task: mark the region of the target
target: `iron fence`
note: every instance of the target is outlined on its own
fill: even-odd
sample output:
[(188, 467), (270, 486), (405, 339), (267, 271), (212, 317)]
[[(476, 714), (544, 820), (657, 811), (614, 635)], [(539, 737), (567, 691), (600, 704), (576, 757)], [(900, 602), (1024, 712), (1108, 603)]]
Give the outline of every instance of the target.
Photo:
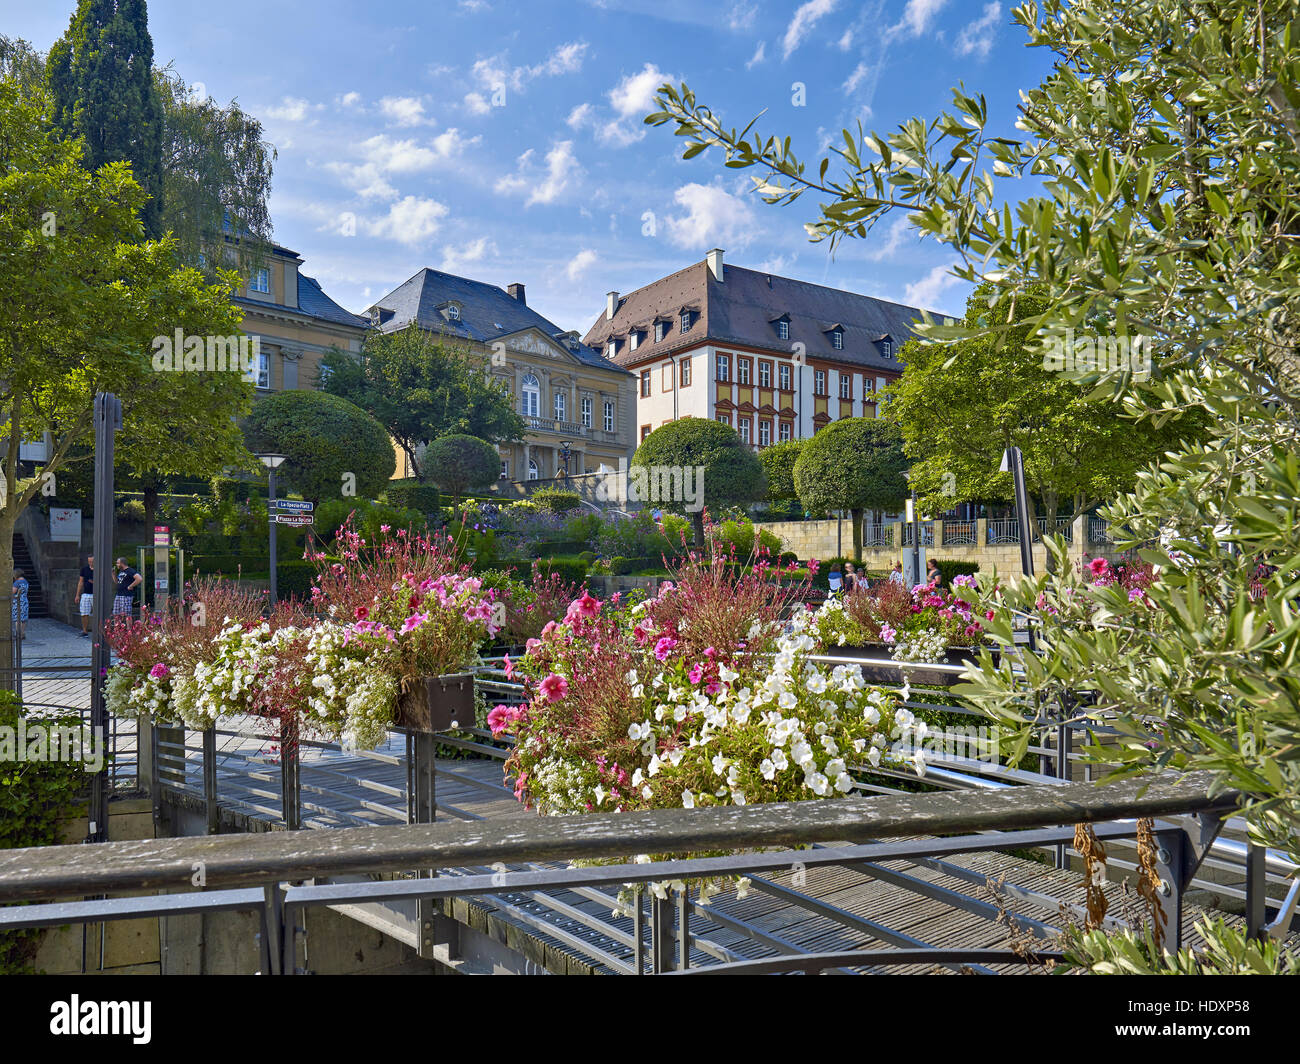
[[(919, 524), (920, 530), (920, 542), (922, 546), (934, 546), (934, 526), (932, 522), (923, 522)], [(911, 546), (913, 542), (913, 524), (905, 522), (903, 526), (903, 546)]]
[(990, 519), (987, 523), (986, 540), (989, 545), (1004, 544), (1018, 544), (1020, 540), (1019, 522), (1015, 519)]
[(1088, 518), (1088, 541), (1090, 545), (1103, 546), (1108, 545), (1112, 542), (1109, 532), (1109, 524), (1105, 519), (1091, 514)]
[(876, 525), (868, 524), (864, 527), (863, 540), (863, 547), (869, 549), (892, 548), (895, 544), (895, 534), (894, 529), (898, 526), (891, 524)]
[(977, 521), (953, 521), (943, 523), (943, 540), (945, 546), (972, 545), (977, 544)]

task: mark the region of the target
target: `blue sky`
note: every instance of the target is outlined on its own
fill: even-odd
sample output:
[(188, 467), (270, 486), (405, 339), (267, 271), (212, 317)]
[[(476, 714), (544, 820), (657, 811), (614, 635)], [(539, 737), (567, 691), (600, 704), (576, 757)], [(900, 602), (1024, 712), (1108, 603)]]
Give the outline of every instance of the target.
[[(864, 240), (844, 243), (835, 255), (807, 241), (802, 226), (815, 212), (811, 192), (790, 208), (769, 207), (750, 193), (749, 172), (724, 169), (715, 151), (684, 162), (669, 128), (642, 125), (654, 87), (683, 80), (730, 125), (742, 126), (765, 108), (760, 130), (792, 137), (797, 151), (810, 158), (847, 124), (887, 132), (912, 115), (931, 116), (949, 104), (951, 85), (986, 94), (1000, 132), (1010, 132), (1019, 90), (1039, 83), (1048, 57), (1027, 49), (1004, 0), (806, 0), (574, 0), (507, 4), (502, 0), (361, 2), (266, 0), (154, 0), (148, 5), (156, 57), (224, 103), (232, 98), (261, 119), (278, 152), (271, 205), (277, 239), (305, 257), (304, 269), (344, 306), (358, 311), (426, 265), (497, 284), (524, 282), (530, 304), (565, 329), (586, 330), (602, 311), (605, 291), (630, 291), (722, 247), (729, 262), (952, 313), (962, 312), (966, 288), (944, 274), (953, 257), (931, 241), (919, 242), (889, 218)], [(46, 49), (64, 31), (75, 0), (0, 0), (0, 31)], [(803, 106), (796, 105), (796, 81), (804, 86)], [(655, 233), (643, 235), (651, 211)]]

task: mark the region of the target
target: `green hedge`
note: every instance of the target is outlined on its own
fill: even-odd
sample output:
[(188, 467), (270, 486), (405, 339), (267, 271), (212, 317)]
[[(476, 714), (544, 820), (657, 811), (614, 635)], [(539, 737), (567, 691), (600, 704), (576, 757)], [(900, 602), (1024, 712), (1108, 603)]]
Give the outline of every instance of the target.
[(395, 508), (413, 510), (426, 515), (437, 512), (441, 504), (441, 495), (436, 487), (413, 478), (406, 478), (391, 481), (382, 494), (382, 501)]
[(239, 502), (248, 500), (253, 493), (263, 494), (267, 490), (268, 484), (266, 477), (258, 480), (247, 480), (219, 477), (214, 477), (210, 482), (211, 493), (218, 504), (230, 501)]
[(283, 599), (291, 596), (304, 599), (308, 598), (317, 570), (317, 563), (304, 560), (277, 563), (277, 597)]
[(580, 554), (589, 550), (590, 544), (585, 540), (577, 540), (566, 539), (562, 540), (543, 540), (530, 543), (528, 549), (532, 556), (540, 558), (558, 555)]
[[(588, 563), (578, 558), (551, 558), (537, 560), (540, 573), (544, 576), (556, 573), (566, 582), (584, 583), (589, 569)], [(485, 560), (481, 568), (477, 562), (473, 566), (475, 572), (491, 570), (502, 570), (510, 573), (514, 579), (530, 584), (533, 564), (533, 559), (502, 559), (500, 560)]]
[(970, 562), (952, 559), (933, 559), (941, 574), (943, 585), (951, 588), (953, 578), (959, 575), (973, 575), (979, 571), (979, 564), (975, 562)]
[(579, 508), (581, 504), (581, 499), (577, 492), (554, 487), (544, 487), (535, 491), (529, 496), (529, 500), (544, 510), (556, 514), (563, 514)]

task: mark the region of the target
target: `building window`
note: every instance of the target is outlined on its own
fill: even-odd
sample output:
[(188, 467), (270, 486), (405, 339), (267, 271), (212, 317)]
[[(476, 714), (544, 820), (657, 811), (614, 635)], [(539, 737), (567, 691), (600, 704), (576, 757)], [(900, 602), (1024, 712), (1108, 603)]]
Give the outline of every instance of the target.
[(526, 374), (521, 382), (521, 411), (523, 416), (535, 418), (539, 416), (540, 402), (540, 389), (537, 377), (531, 374)]
[(750, 360), (738, 358), (737, 362), (738, 378), (738, 383), (742, 385), (748, 385), (750, 382)]
[(760, 360), (758, 364), (758, 372), (759, 386), (765, 388), (770, 388), (771, 384), (771, 363)]
[(716, 379), (720, 382), (725, 382), (729, 381), (729, 356), (722, 354), (718, 354), (716, 364)]
[(863, 379), (862, 397), (864, 402), (872, 401), (872, 379), (864, 374)]
[(841, 399), (848, 400), (852, 400), (852, 375), (847, 373), (840, 373), (840, 395)]
[(593, 404), (591, 396), (583, 396), (580, 401), (581, 423), (583, 427), (588, 429), (592, 427), (593, 409)]
[(506, 458), (501, 461), (500, 480), (509, 480), (509, 462)]
[(689, 330), (691, 323), (691, 311), (682, 311), (680, 317), (680, 332), (684, 333)]
[(651, 378), (650, 380), (651, 370), (642, 370), (640, 376), (640, 393), (641, 397), (649, 397), (651, 394)]
[(814, 391), (816, 395), (823, 396), (827, 395), (826, 386), (826, 372), (823, 370), (815, 370), (815, 387)]
[(791, 391), (791, 366), (782, 363), (779, 367), (779, 386), (782, 391)]
[(641, 426), (640, 433), (640, 440), (643, 441), (651, 434), (652, 426), (647, 424)]
[(779, 440), (783, 442), (789, 441), (791, 438), (791, 427), (789, 423), (784, 421), (779, 424)]
[(831, 334), (832, 345), (835, 350), (843, 350), (843, 332), (840, 330), (833, 330)]
[(739, 418), (739, 433), (742, 440), (745, 444), (749, 444), (750, 440), (750, 419), (746, 418)]
[(892, 341), (886, 339), (883, 343), (883, 357), (888, 359), (893, 357), (892, 354)]
[(667, 332), (668, 324), (665, 322), (660, 321), (655, 323), (655, 342), (661, 342), (665, 337)]
[(611, 337), (607, 343), (607, 353), (606, 357), (610, 359), (614, 358), (617, 352), (617, 341)]
[(777, 320), (776, 327), (778, 338), (782, 340), (789, 340), (790, 333), (789, 322), (785, 320)]
[(256, 386), (261, 389), (268, 389), (271, 387), (270, 376), (270, 359), (268, 353), (263, 352), (259, 354), (257, 384)]
[(448, 307), (447, 310), (449, 320), (454, 321), (460, 321), (460, 311), (459, 307), (453, 304)]
[(250, 290), (261, 293), (269, 293), (269, 271), (265, 266), (255, 271), (250, 282)]
[(532, 459), (529, 459), (528, 466), (528, 474), (527, 479), (531, 481), (539, 479), (540, 470), (536, 461)]
[(639, 331), (634, 330), (629, 333), (629, 350), (635, 350), (639, 344)]
[(680, 361), (680, 386), (684, 388), (690, 386), (691, 382), (691, 360), (687, 358)]
[(673, 388), (673, 363), (669, 362), (662, 365), (661, 370), (661, 390), (670, 392)]
[(604, 406), (604, 431), (612, 434), (615, 430), (615, 405), (613, 401), (605, 401)]
[(716, 415), (716, 420), (730, 427), (731, 425), (731, 419), (730, 414), (723, 414), (721, 413)]
[(558, 421), (564, 421), (566, 418), (566, 394), (562, 391), (555, 391), (553, 398), (554, 419)]
[(766, 420), (759, 421), (759, 445), (765, 447), (771, 443), (771, 423)]

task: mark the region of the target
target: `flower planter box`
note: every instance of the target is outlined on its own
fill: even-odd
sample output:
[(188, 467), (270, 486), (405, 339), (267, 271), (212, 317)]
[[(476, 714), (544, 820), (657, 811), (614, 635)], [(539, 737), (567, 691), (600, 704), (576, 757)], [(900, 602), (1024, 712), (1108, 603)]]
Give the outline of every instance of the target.
[[(889, 665), (864, 664), (862, 668), (864, 679), (871, 684), (895, 684), (905, 676), (911, 683), (929, 685), (951, 685), (959, 681), (959, 677), (949, 672), (927, 668), (925, 663), (896, 663)], [(869, 658), (893, 662), (893, 645), (876, 643), (857, 646), (835, 646), (825, 650), (826, 657)], [(943, 663), (950, 665), (964, 665), (975, 661), (978, 656), (979, 646), (951, 647), (946, 650)], [(999, 654), (999, 647), (990, 647), (996, 664)]]
[(425, 677), (399, 696), (395, 717), (395, 727), (414, 732), (444, 732), (456, 727), (471, 727), (475, 726), (474, 672), (459, 673)]

